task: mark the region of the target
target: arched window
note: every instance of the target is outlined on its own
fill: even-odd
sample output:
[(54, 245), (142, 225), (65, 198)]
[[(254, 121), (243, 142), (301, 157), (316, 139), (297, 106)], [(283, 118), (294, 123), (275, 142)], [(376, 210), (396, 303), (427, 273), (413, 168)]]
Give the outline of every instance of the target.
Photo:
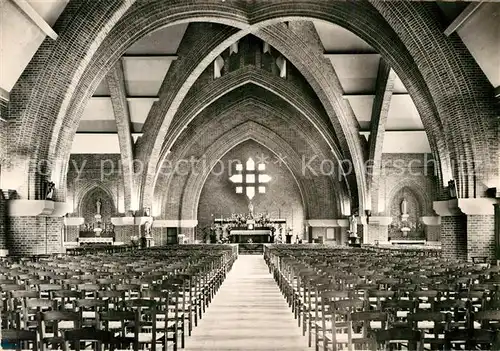
[(236, 185), (235, 188), (236, 193), (241, 194), (245, 193), (248, 198), (252, 200), (256, 193), (262, 194), (266, 193), (267, 185), (272, 178), (267, 174), (265, 174), (266, 166), (264, 163), (255, 164), (255, 161), (251, 158), (249, 158), (244, 165), (240, 163), (235, 166), (236, 173), (232, 175), (229, 179)]

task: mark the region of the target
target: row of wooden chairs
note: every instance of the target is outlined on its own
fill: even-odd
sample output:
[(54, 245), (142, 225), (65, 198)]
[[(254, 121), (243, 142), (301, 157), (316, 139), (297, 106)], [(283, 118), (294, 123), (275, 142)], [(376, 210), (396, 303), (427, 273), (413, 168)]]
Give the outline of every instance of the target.
[(113, 254), (100, 251), (77, 256), (61, 255), (33, 259), (5, 259), (0, 263), (1, 329), (2, 343), (11, 344), (17, 349), (82, 349), (90, 345), (95, 350), (134, 349), (162, 350), (184, 348), (186, 334), (190, 335), (220, 286), (237, 255), (232, 246), (177, 245), (173, 246), (120, 252)]
[(265, 258), (273, 275), (290, 306), (304, 334), (308, 336), (310, 347), (314, 342), (316, 350), (363, 349), (380, 349), (405, 346), (410, 349), (491, 349), (498, 346), (498, 332), (500, 328), (500, 267), (447, 260), (432, 256), (422, 255), (415, 251), (410, 252), (357, 248), (294, 246), (273, 245), (265, 248)]

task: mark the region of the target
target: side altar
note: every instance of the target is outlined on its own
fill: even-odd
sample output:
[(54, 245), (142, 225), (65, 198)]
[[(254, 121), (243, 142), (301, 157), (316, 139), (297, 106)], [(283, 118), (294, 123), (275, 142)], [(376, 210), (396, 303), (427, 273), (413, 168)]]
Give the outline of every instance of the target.
[(115, 241), (115, 237), (114, 226), (112, 223), (105, 223), (102, 221), (101, 208), (102, 204), (99, 198), (96, 203), (96, 213), (94, 216), (94, 222), (89, 223), (85, 223), (81, 226), (79, 231), (79, 235), (77, 239), (79, 246), (86, 245), (113, 245)]

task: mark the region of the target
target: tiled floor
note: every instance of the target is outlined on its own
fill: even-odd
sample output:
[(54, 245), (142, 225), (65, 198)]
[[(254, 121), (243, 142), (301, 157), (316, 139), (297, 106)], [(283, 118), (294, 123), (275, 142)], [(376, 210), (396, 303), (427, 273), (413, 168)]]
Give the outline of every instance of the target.
[(307, 338), (303, 336), (291, 311), (268, 270), (262, 255), (241, 255), (236, 262), (197, 327), (193, 329), (192, 336), (186, 339), (186, 351), (243, 350), (276, 350), (299, 351), (310, 350), (307, 346)]

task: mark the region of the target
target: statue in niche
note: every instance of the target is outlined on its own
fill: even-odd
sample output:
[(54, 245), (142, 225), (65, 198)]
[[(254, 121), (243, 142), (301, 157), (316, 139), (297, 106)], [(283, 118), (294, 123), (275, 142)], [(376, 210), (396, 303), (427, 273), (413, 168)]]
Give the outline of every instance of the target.
[(401, 213), (403, 216), (408, 215), (408, 210), (407, 205), (408, 207), (408, 203), (406, 199), (407, 198), (403, 198), (402, 202), (401, 203)]
[(145, 221), (144, 228), (144, 233), (146, 237), (150, 237), (151, 236), (152, 224), (153, 224), (152, 221), (147, 221), (146, 223)]
[(96, 203), (97, 216), (98, 215), (102, 214), (101, 213), (101, 209), (102, 203), (100, 199), (98, 199)]
[(55, 183), (54, 183), (50, 181), (46, 183), (46, 190), (45, 199), (48, 200), (53, 200), (54, 193), (55, 187)]
[(454, 180), (449, 180), (448, 183), (448, 189), (450, 198), (453, 199), (457, 198), (457, 191), (456, 184)]
[(355, 215), (354, 214), (349, 217), (350, 229), (351, 230), (349, 230), (352, 236), (356, 236), (357, 234), (357, 219)]

